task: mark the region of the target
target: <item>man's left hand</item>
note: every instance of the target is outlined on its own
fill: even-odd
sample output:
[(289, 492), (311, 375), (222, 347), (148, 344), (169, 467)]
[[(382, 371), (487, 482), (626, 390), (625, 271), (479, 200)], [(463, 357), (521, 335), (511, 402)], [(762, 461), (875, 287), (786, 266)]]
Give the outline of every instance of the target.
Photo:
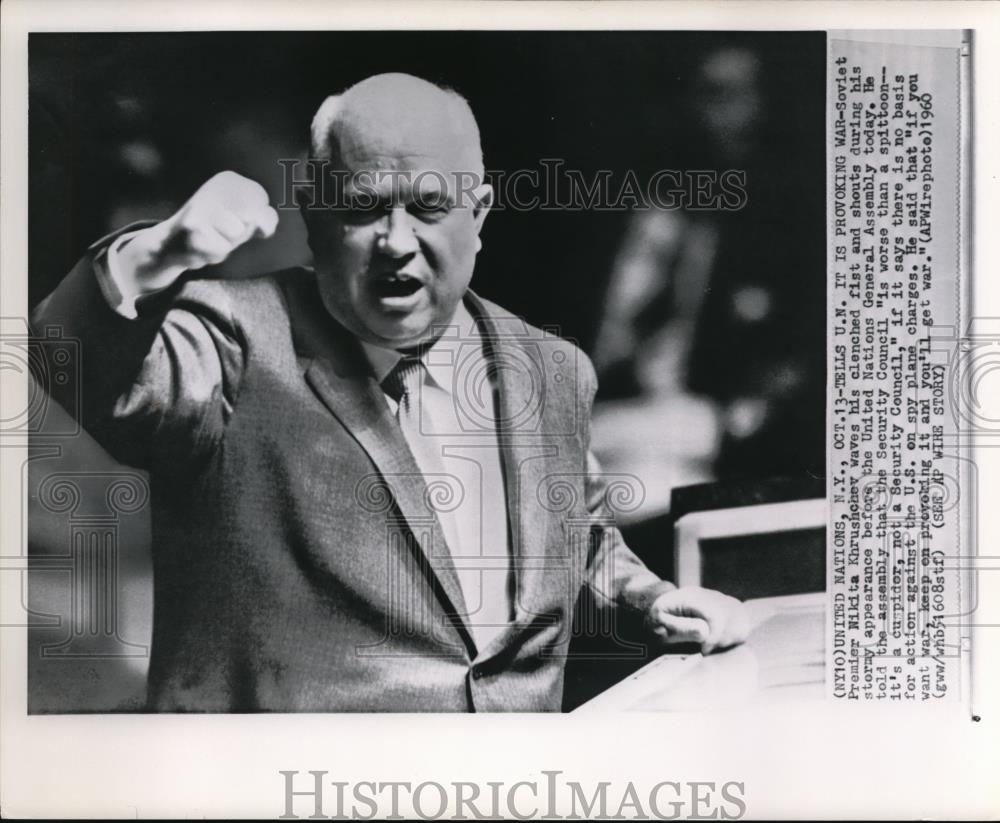
[(703, 654), (733, 646), (745, 641), (749, 632), (749, 617), (743, 602), (717, 591), (694, 586), (680, 588), (664, 593), (656, 599), (648, 611), (647, 620), (652, 631), (666, 643), (699, 643)]

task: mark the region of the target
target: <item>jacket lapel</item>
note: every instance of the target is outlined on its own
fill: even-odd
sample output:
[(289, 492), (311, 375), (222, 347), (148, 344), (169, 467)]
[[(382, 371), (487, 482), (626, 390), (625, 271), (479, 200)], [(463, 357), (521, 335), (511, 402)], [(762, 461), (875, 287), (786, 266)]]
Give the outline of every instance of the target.
[[(469, 301), (481, 323), (483, 335), (496, 377), (498, 400), (497, 432), (503, 463), (511, 541), (511, 556), (515, 579), (515, 624), (522, 626), (535, 618), (530, 607), (537, 599), (552, 561), (548, 558), (547, 529), (553, 516), (539, 504), (538, 493), (544, 493), (551, 458), (558, 453), (558, 446), (545, 438), (541, 417), (545, 406), (545, 370), (537, 347), (524, 344), (524, 323), (518, 318), (494, 317), (474, 294), (469, 293)], [(500, 645), (505, 634), (496, 639)]]
[(471, 635), (462, 620), (467, 611), (459, 580), (443, 537), (443, 532), (433, 507), (429, 505), (426, 485), (398, 424), (389, 411), (382, 390), (368, 370), (361, 347), (352, 336), (337, 327), (324, 311), (321, 326), (315, 312), (302, 307), (307, 314), (290, 313), (296, 325), (295, 333), (297, 346), (309, 360), (305, 370), (305, 379), (317, 396), (367, 453), (387, 487), (441, 589), (449, 622), (459, 630), (467, 646), (473, 648)]

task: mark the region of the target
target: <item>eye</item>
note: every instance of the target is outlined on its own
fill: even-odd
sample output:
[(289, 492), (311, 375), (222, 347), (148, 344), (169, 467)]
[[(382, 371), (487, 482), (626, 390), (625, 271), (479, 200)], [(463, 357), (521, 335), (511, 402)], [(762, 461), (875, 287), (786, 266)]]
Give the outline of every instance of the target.
[(409, 212), (425, 222), (433, 222), (446, 216), (452, 210), (452, 205), (446, 193), (428, 193), (414, 199), (407, 208)]
[(337, 214), (344, 223), (351, 225), (367, 225), (380, 219), (388, 212), (388, 205), (374, 198), (363, 196), (358, 196), (345, 199), (344, 205), (336, 210)]

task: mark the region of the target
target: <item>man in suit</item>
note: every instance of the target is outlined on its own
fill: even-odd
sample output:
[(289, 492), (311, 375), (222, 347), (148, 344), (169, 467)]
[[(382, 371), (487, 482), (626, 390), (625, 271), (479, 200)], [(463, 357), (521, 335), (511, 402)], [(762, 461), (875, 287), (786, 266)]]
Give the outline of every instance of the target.
[(278, 218), (259, 184), (228, 171), (209, 179), (171, 219), (130, 229), (99, 241), (34, 313), (35, 329), (56, 326), (82, 342), (83, 421), (117, 458), (151, 471), (154, 546), (154, 631), (149, 676), (149, 706), (157, 711), (559, 711), (572, 614), (583, 586), (590, 586), (596, 606), (642, 616), (651, 642), (698, 641), (705, 652), (740, 642), (748, 631), (741, 603), (715, 591), (678, 588), (652, 574), (624, 545), (609, 513), (610, 493), (588, 455), (589, 415), (596, 384), (588, 359), (570, 343), (533, 328), (468, 289), (492, 192), (485, 182), (477, 124), (461, 96), (405, 74), (373, 76), (323, 103), (312, 125), (312, 156), (336, 171), (342, 184), (337, 205), (302, 201), (316, 267), (238, 281), (191, 277), (192, 272), (221, 261), (250, 238), (272, 234)]

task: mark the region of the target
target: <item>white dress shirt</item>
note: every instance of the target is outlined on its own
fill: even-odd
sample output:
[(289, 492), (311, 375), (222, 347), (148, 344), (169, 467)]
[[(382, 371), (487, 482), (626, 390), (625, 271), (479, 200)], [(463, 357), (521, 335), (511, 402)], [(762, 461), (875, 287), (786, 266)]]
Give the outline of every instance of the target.
[[(512, 619), (513, 607), (509, 531), (503, 469), (496, 429), (496, 385), (477, 325), (462, 303), (444, 332), (421, 356), (425, 368), (418, 398), (409, 398), (419, 411), (419, 426), (403, 426), (404, 435), (429, 488), (428, 499), (435, 508), (462, 587), (468, 613), (466, 620), (480, 648), (490, 642)], [(376, 378), (381, 384), (403, 356), (398, 351), (361, 342)], [(398, 403), (388, 392), (384, 395), (392, 415), (398, 415)]]

